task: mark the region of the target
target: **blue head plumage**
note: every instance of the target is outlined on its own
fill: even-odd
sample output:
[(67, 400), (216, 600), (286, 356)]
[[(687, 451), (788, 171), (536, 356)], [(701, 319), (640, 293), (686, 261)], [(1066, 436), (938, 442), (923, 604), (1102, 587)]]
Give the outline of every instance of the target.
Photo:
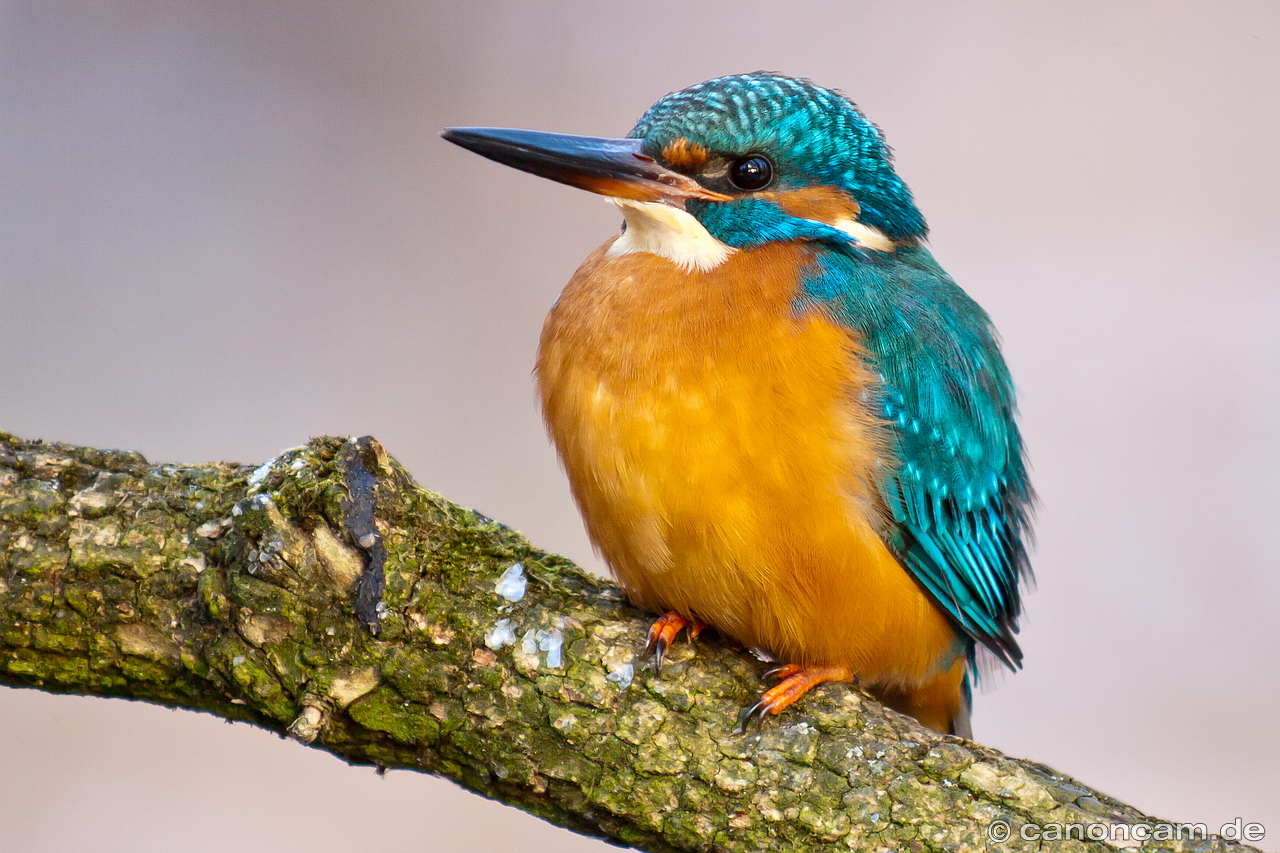
[[(720, 77), (665, 96), (647, 111), (628, 136), (644, 140), (644, 153), (659, 159), (681, 138), (724, 161), (759, 153), (771, 159), (776, 174), (773, 188), (781, 191), (831, 185), (848, 193), (861, 207), (859, 220), (895, 241), (919, 241), (928, 230), (907, 186), (893, 169), (890, 151), (880, 132), (846, 96), (806, 81), (765, 72)], [(805, 236), (797, 231), (809, 227), (798, 221), (790, 223), (776, 206), (749, 194), (729, 203), (690, 202), (689, 209), (715, 236), (732, 245), (749, 245), (771, 239)], [(714, 179), (702, 181), (715, 187)]]

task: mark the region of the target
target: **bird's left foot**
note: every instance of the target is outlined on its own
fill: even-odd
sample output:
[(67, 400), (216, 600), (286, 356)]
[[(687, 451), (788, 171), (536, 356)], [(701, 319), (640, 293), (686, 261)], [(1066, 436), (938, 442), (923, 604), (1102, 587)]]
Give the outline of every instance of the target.
[(691, 642), (706, 628), (706, 624), (695, 620), (689, 619), (675, 612), (667, 612), (650, 627), (646, 645), (640, 656), (641, 661), (653, 657), (655, 661), (655, 670), (659, 675), (668, 650), (682, 629), (688, 628), (688, 637)]
[(781, 678), (780, 682), (765, 692), (757, 703), (744, 711), (739, 722), (738, 732), (743, 733), (752, 720), (756, 720), (758, 728), (762, 724), (766, 715), (777, 715), (797, 701), (811, 689), (821, 683), (834, 681), (857, 682), (857, 676), (849, 666), (841, 665), (808, 667), (797, 664), (786, 664), (770, 670), (765, 676)]

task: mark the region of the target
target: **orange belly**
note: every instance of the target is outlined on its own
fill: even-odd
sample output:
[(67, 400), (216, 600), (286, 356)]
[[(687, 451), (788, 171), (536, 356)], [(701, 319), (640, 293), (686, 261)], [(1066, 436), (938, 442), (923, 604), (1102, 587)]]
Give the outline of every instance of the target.
[(859, 401), (874, 379), (851, 332), (814, 311), (796, 310), (797, 274), (806, 258), (801, 246), (774, 246), (738, 252), (710, 272), (686, 271), (655, 255), (640, 253), (605, 258), (605, 245), (584, 262), (549, 315), (542, 335), (537, 373), (544, 414), (592, 540), (634, 602), (657, 611), (675, 610), (790, 663), (850, 665), (866, 683), (914, 689), (949, 669), (963, 648), (950, 624), (883, 545), (884, 518), (876, 486), (883, 465), (892, 464), (883, 427)]

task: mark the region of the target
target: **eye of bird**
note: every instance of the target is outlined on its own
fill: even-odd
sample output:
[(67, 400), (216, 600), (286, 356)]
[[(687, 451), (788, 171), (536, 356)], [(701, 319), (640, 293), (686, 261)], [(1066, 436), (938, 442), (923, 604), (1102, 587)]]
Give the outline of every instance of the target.
[(751, 154), (737, 159), (732, 163), (728, 171), (728, 178), (733, 185), (739, 189), (749, 191), (755, 191), (763, 189), (769, 185), (773, 179), (774, 172), (772, 163), (765, 157), (759, 154)]

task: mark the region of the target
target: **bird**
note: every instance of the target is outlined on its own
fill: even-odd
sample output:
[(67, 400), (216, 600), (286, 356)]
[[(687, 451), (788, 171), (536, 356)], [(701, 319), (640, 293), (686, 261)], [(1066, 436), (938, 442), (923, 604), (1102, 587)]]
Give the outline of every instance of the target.
[(762, 71), (715, 78), (660, 98), (620, 140), (491, 127), (449, 127), (442, 137), (501, 164), (608, 197), (622, 213), (623, 226), (580, 265), (546, 317), (534, 369), (542, 412), (591, 541), (632, 602), (656, 615), (644, 652), (661, 661), (683, 630), (693, 639), (708, 626), (778, 665), (764, 675), (777, 681), (741, 715), (741, 727), (780, 713), (823, 682), (856, 682), (885, 704), (940, 732), (969, 737), (973, 684), (1001, 665), (1019, 670), (1024, 656), (1015, 637), (1031, 572), (1028, 553), (1034, 502), (1012, 380), (991, 317), (938, 265), (927, 246), (928, 227), (879, 130), (844, 93), (805, 80)]

